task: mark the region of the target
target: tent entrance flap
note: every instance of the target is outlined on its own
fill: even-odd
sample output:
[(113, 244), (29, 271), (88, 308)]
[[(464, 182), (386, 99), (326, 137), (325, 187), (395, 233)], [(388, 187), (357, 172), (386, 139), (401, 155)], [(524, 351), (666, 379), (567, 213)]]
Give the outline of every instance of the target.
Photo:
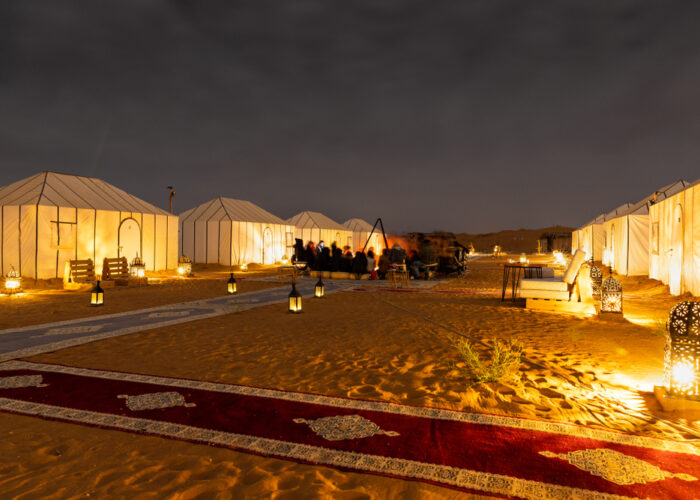
[(123, 220), (119, 228), (118, 257), (126, 257), (128, 262), (131, 262), (137, 255), (141, 257), (141, 233), (139, 223), (134, 219), (128, 218)]

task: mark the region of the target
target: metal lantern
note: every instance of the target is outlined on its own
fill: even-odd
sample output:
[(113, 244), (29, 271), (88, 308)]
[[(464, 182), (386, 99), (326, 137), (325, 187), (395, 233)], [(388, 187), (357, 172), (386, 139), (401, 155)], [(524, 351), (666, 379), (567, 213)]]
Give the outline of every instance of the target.
[(145, 278), (145, 264), (137, 255), (132, 261), (130, 267), (130, 276), (133, 278)]
[(227, 293), (230, 294), (236, 294), (237, 292), (237, 283), (235, 278), (234, 277), (233, 273), (230, 273), (230, 278), (227, 282)]
[(289, 313), (302, 313), (302, 298), (301, 294), (297, 290), (295, 285), (293, 282), (291, 292), (289, 295)]
[(179, 258), (178, 263), (178, 274), (183, 276), (187, 276), (191, 275), (192, 271), (192, 265), (191, 260), (186, 256), (184, 255)]
[(674, 306), (670, 313), (667, 325), (668, 333), (665, 350), (664, 384), (669, 393), (691, 399), (700, 400), (700, 302), (684, 301)]
[(321, 277), (319, 277), (319, 279), (315, 286), (315, 292), (314, 294), (316, 298), (323, 298), (325, 294), (325, 287), (323, 282), (322, 281)]
[(602, 271), (598, 267), (594, 265), (591, 259), (590, 266), (590, 274), (592, 293), (595, 296), (600, 296), (602, 283)]
[(623, 310), (622, 299), (622, 287), (619, 281), (611, 276), (603, 280), (601, 292), (601, 313), (615, 313), (622, 314)]
[(525, 265), (529, 264), (529, 259), (528, 259), (526, 254), (525, 253), (521, 253), (520, 255), (519, 262), (520, 264)]
[(12, 266), (10, 270), (6, 275), (5, 280), (4, 288), (6, 293), (11, 294), (21, 291), (21, 278), (18, 272)]
[(104, 290), (100, 286), (100, 281), (98, 280), (96, 284), (91, 293), (91, 306), (102, 306), (104, 302)]
[(288, 265), (289, 261), (287, 255), (283, 255), (281, 259), (281, 263), (284, 265)]

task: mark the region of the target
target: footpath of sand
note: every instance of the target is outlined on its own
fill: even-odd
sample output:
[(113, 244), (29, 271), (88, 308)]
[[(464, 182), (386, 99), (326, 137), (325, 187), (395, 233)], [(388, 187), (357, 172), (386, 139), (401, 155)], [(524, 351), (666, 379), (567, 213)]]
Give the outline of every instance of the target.
[[(624, 302), (637, 318), (647, 318), (646, 324), (605, 322), (527, 311), (489, 295), (457, 294), (350, 292), (334, 294), (321, 301), (305, 300), (305, 315), (287, 315), (283, 304), (262, 307), (249, 311), (106, 340), (30, 358), (35, 361), (254, 385), (282, 389), (556, 420), (661, 437), (698, 441), (700, 424), (662, 412), (648, 390), (661, 379), (664, 338), (656, 322), (675, 300), (655, 290), (648, 282), (626, 283), (636, 297)], [(456, 492), (430, 485), (289, 462), (198, 445), (0, 413), (0, 431), (7, 437), (0, 448), (0, 488), (12, 495), (25, 494), (26, 498), (79, 496), (147, 498), (261, 498), (331, 497), (336, 498), (452, 498)], [(448, 364), (459, 360), (448, 339), (448, 331), (426, 321), (426, 317), (464, 334), (487, 340), (517, 338), (524, 344), (527, 358), (541, 367), (523, 364), (518, 376), (507, 383), (473, 385)], [(500, 290), (501, 267), (491, 259), (474, 262), (469, 276), (440, 286), (445, 290)]]

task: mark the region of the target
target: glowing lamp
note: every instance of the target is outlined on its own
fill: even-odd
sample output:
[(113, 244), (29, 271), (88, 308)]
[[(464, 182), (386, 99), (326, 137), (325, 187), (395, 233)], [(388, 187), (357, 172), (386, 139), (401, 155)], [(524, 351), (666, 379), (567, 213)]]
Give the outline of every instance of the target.
[(178, 274), (182, 276), (187, 276), (191, 275), (192, 271), (192, 265), (191, 260), (186, 256), (184, 255), (179, 258), (178, 263)]
[(91, 293), (91, 306), (102, 306), (104, 302), (104, 290), (100, 286), (100, 281), (98, 280), (96, 284)]
[(245, 263), (240, 265), (240, 271), (246, 272), (248, 269), (247, 263)]
[(325, 294), (325, 287), (323, 282), (322, 281), (321, 277), (319, 277), (319, 279), (315, 286), (315, 291), (314, 296), (317, 298), (323, 298)]
[(289, 312), (297, 314), (302, 312), (302, 296), (297, 290), (293, 282), (291, 292), (289, 295)]
[(281, 259), (281, 263), (284, 265), (287, 265), (289, 262), (289, 260), (287, 256), (285, 255), (283, 255)]
[(6, 293), (11, 294), (21, 291), (21, 278), (18, 272), (12, 266), (10, 270), (6, 275), (5, 280), (4, 288)]
[(130, 276), (133, 278), (145, 278), (145, 264), (137, 255), (132, 261), (130, 267)]
[(236, 294), (237, 292), (237, 283), (235, 278), (234, 277), (233, 273), (231, 273), (230, 278), (227, 282), (227, 293), (230, 294)]
[(520, 254), (519, 263), (525, 265), (529, 264), (529, 261), (525, 253), (522, 253)]
[(700, 401), (700, 302), (684, 301), (674, 306), (670, 313), (667, 325), (668, 332), (665, 349), (664, 385), (670, 394)]
[(601, 291), (601, 313), (609, 313), (622, 314), (623, 310), (622, 301), (622, 288), (620, 282), (611, 276), (603, 280)]

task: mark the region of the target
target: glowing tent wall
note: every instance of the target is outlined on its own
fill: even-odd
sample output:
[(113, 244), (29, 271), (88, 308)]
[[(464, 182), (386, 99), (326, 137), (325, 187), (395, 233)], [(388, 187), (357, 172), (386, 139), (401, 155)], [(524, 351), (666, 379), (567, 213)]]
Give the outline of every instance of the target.
[(353, 240), (353, 233), (343, 226), (322, 214), (316, 212), (306, 211), (298, 214), (286, 221), (294, 227), (295, 237), (303, 240), (305, 246), (311, 240), (317, 245), (322, 239), (328, 247), (334, 242), (341, 248), (347, 245), (353, 248), (357, 245)]
[(649, 276), (669, 285), (671, 294), (678, 295), (688, 292), (696, 296), (700, 296), (700, 179), (684, 190), (650, 207)]
[(649, 238), (649, 216), (645, 214), (632, 214), (618, 217), (608, 220), (604, 224), (604, 252), (603, 263), (612, 267), (619, 274), (630, 276), (647, 274), (649, 266), (649, 254), (648, 250)]

